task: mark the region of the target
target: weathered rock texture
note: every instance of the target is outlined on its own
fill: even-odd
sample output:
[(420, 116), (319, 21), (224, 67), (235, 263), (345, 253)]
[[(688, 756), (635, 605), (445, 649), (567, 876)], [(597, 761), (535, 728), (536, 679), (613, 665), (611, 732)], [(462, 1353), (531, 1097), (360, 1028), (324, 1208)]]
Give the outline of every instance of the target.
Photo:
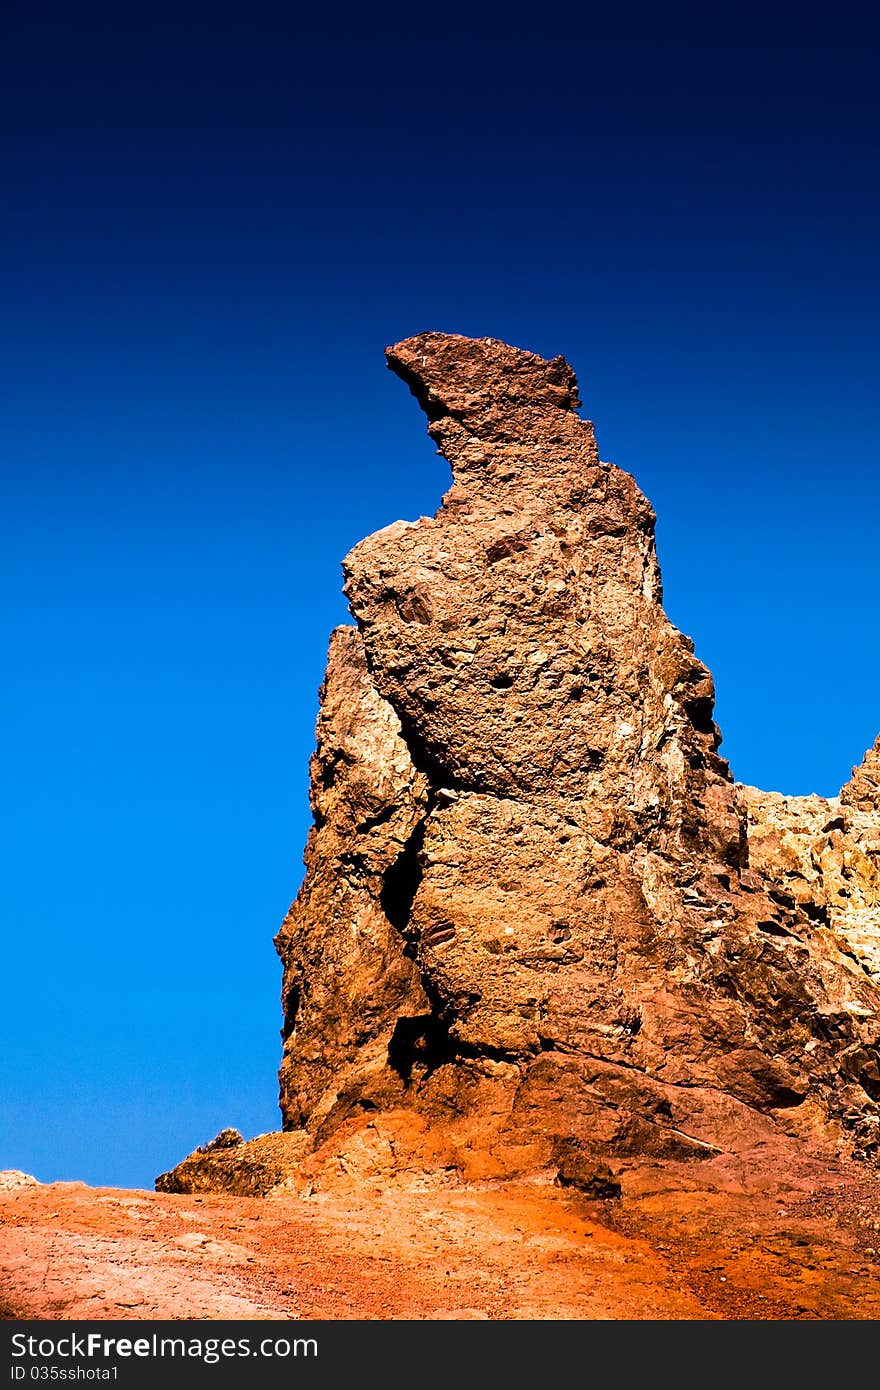
[(604, 1160), (634, 1156), (699, 1160), (792, 1134), (868, 1155), (878, 1147), (880, 990), (878, 747), (836, 802), (772, 796), (737, 786), (719, 752), (712, 677), (664, 614), (651, 507), (629, 475), (600, 460), (592, 425), (576, 415), (577, 385), (570, 366), (497, 343), (429, 332), (388, 350), (388, 364), (417, 397), (454, 479), (435, 517), (394, 524), (362, 541), (345, 560), (345, 589), (357, 626), (334, 632), (321, 698), (306, 879), (276, 941), (284, 966), (284, 1047), (280, 1102), (286, 1130), (307, 1131), (310, 1145), (382, 1149), (386, 1170), (410, 1162), (420, 1146), (434, 1164), (475, 1176), (539, 1169), (576, 1153), (581, 1185), (608, 1180)]

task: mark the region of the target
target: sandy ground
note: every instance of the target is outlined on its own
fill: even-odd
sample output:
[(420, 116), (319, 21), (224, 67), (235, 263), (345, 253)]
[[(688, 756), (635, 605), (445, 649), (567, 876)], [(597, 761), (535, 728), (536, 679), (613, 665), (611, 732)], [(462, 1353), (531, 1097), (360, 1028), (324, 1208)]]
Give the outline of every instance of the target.
[(713, 1186), (667, 1170), (645, 1168), (626, 1175), (622, 1202), (586, 1202), (542, 1179), (529, 1182), (384, 1191), (351, 1189), (276, 1199), (168, 1195), (66, 1184), (20, 1186), (0, 1193), (0, 1299), (10, 1314), (31, 1318), (586, 1319), (871, 1319), (880, 1316), (880, 1187), (876, 1175), (860, 1170), (829, 1174), (830, 1182), (778, 1183), (748, 1194), (726, 1175)]

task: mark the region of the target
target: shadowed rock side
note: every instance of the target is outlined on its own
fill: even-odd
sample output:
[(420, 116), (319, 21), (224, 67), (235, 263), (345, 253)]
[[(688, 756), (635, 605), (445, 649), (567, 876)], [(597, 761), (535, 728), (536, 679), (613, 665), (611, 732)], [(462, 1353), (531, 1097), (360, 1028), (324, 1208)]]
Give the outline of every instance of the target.
[[(651, 508), (631, 477), (599, 458), (592, 425), (576, 415), (577, 386), (570, 366), (494, 342), (430, 333), (390, 348), (387, 361), (420, 402), (454, 479), (435, 517), (391, 525), (360, 543), (345, 560), (345, 590), (358, 628), (338, 628), (332, 639), (311, 772), (313, 816), (305, 881), (276, 941), (284, 966), (285, 1039), (280, 1101), (286, 1130), (306, 1130), (314, 1147), (369, 1130), (391, 1134), (389, 1167), (411, 1163), (413, 1146), (429, 1144), (434, 1161), (472, 1173), (513, 1173), (558, 1164), (560, 1152), (698, 1159), (793, 1134), (868, 1156), (878, 1143), (878, 748), (835, 803), (767, 796), (736, 785), (720, 755), (711, 676), (664, 614)], [(833, 844), (838, 870), (813, 865), (822, 835)]]

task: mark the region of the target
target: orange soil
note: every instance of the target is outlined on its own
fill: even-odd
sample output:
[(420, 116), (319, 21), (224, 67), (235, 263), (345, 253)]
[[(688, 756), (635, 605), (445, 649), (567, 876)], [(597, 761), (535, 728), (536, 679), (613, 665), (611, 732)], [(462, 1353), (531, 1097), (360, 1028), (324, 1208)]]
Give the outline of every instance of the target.
[(223, 1196), (173, 1196), (71, 1184), (23, 1187), (0, 1194), (0, 1302), (27, 1318), (584, 1319), (874, 1319), (880, 1311), (880, 1201), (876, 1179), (863, 1169), (827, 1170), (825, 1183), (795, 1179), (747, 1192), (726, 1173), (712, 1185), (669, 1167), (634, 1169), (625, 1174), (623, 1202), (591, 1203), (554, 1187), (549, 1180), (381, 1191), (362, 1186), (266, 1200)]

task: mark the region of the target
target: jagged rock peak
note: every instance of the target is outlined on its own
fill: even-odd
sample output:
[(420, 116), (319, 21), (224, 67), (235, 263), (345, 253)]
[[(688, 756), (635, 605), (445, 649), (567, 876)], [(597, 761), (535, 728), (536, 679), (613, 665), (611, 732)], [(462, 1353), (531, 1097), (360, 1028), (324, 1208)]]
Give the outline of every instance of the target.
[(429, 418), (429, 432), (450, 463), (457, 487), (447, 500), (471, 503), (483, 499), (496, 509), (519, 490), (554, 485), (557, 505), (578, 504), (578, 485), (586, 468), (599, 462), (593, 425), (574, 413), (579, 403), (575, 374), (562, 356), (549, 360), (491, 339), (472, 339), (440, 333), (428, 333), (406, 340), (386, 350), (388, 365), (408, 385)]
[(549, 360), (490, 338), (471, 339), (457, 335), (432, 332), (414, 336), (386, 349), (388, 367), (408, 384), (431, 421), (448, 414), (466, 423), (481, 424), (488, 412), (520, 410), (573, 410), (580, 404), (575, 373), (562, 355)]

